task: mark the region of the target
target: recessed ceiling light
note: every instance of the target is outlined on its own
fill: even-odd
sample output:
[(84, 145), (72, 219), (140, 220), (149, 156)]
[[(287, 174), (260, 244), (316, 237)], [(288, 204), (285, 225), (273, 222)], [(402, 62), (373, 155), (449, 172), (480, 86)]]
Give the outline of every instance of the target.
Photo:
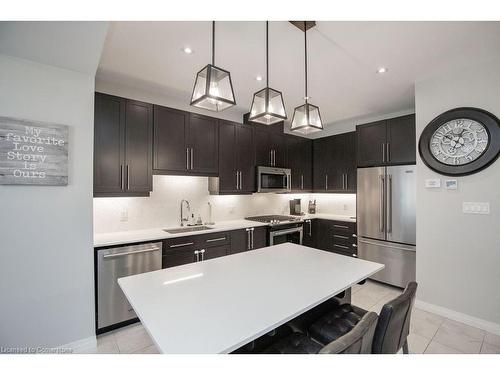
[(183, 48), (184, 53), (188, 54), (192, 54), (193, 52), (193, 51), (190, 47), (187, 47)]
[(377, 71), (377, 73), (382, 74), (387, 72), (389, 70), (385, 67), (380, 67)]
[(258, 81), (262, 81), (263, 77), (259, 75), (257, 75), (255, 79)]

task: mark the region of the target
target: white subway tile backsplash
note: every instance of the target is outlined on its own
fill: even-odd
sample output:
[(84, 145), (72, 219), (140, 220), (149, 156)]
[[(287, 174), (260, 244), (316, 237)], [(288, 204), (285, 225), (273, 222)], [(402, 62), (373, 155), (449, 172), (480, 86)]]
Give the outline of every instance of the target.
[[(356, 200), (354, 194), (276, 194), (228, 195), (211, 196), (208, 192), (208, 177), (168, 176), (155, 175), (153, 179), (153, 190), (150, 197), (108, 198), (94, 198), (94, 232), (98, 233), (155, 228), (175, 227), (179, 225), (180, 203), (182, 199), (187, 199), (190, 203), (192, 212), (195, 216), (195, 220), (200, 214), (204, 222), (208, 220), (208, 201), (212, 204), (212, 219), (216, 221), (239, 219), (249, 216), (271, 214), (289, 214), (289, 199), (302, 198), (302, 211), (306, 212), (309, 199), (317, 199), (317, 212), (346, 215), (355, 215)], [(123, 212), (127, 212), (127, 220), (123, 221)]]

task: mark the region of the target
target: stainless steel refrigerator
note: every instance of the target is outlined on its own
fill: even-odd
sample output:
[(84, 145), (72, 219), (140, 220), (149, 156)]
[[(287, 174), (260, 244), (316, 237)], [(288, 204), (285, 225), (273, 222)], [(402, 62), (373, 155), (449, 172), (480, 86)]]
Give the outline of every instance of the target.
[(370, 278), (401, 287), (405, 286), (408, 281), (415, 280), (416, 228), (416, 169), (415, 165), (362, 168), (357, 168), (357, 215), (358, 237), (358, 258), (365, 259), (385, 264), (385, 268)]

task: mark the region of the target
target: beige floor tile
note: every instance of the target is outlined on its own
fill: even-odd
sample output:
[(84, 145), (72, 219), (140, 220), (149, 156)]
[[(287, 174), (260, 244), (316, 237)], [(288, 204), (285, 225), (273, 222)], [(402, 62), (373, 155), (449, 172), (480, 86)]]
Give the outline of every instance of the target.
[(134, 352), (133, 354), (160, 354), (160, 353), (156, 347), (155, 345), (152, 345)]
[(439, 343), (450, 347), (465, 353), (479, 353), (481, 348), (482, 343), (486, 333), (483, 330), (473, 327), (451, 320), (446, 319), (439, 328), (433, 340)]
[(500, 347), (495, 345), (490, 344), (484, 341), (480, 352), (482, 354), (500, 354)]
[(375, 295), (363, 289), (353, 294), (351, 298), (351, 303), (354, 305), (366, 310), (370, 310), (373, 305), (377, 304), (377, 303), (380, 298), (380, 296)]
[(434, 341), (431, 341), (428, 346), (424, 353), (425, 354), (464, 354), (459, 351), (455, 349), (439, 343)]
[(438, 315), (421, 310), (417, 308), (413, 308), (412, 313), (411, 320), (410, 331), (421, 336), (432, 339), (445, 319), (445, 318)]
[(487, 332), (483, 341), (492, 345), (500, 347), (500, 336)]
[(140, 323), (134, 325), (122, 328), (122, 329), (115, 331), (114, 336), (119, 349), (120, 353), (132, 353), (138, 350), (140, 350), (152, 345), (154, 345), (149, 335)]
[(408, 337), (408, 341), (409, 351), (412, 354), (423, 354), (425, 351), (431, 340), (428, 338), (421, 336), (420, 335), (411, 333)]
[(386, 302), (378, 302), (373, 306), (369, 308), (369, 311), (372, 311), (380, 315), (380, 313), (385, 303)]
[(118, 354), (119, 350), (112, 332), (104, 334), (97, 336), (97, 346), (90, 348), (81, 348), (74, 351), (75, 354)]

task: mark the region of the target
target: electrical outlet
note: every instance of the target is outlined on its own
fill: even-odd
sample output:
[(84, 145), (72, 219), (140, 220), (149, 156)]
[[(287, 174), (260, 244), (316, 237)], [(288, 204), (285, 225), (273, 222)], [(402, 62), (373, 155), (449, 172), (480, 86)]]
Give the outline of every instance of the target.
[(490, 212), (490, 203), (488, 202), (463, 202), (462, 207), (462, 209), (463, 213), (470, 214), (489, 214)]
[(120, 221), (123, 222), (127, 222), (128, 220), (128, 210), (129, 209), (126, 208), (122, 209), (122, 210), (120, 214)]

